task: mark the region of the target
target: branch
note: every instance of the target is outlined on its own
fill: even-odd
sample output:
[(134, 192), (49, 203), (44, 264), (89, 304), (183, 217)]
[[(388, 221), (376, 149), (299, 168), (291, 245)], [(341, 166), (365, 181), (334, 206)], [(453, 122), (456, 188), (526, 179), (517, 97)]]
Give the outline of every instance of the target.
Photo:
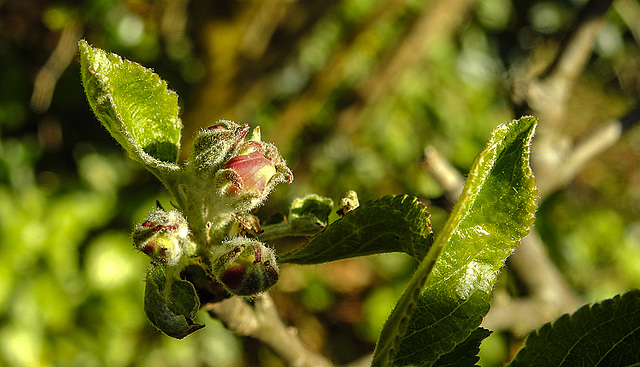
[(627, 25), (637, 43), (640, 43), (640, 5), (636, 1), (630, 0), (618, 0), (614, 2), (614, 8), (618, 14)]
[(251, 305), (242, 298), (233, 297), (220, 302), (207, 304), (202, 308), (209, 312), (211, 316), (217, 318), (229, 329), (242, 336), (249, 336), (259, 340), (271, 348), (288, 366), (297, 367), (313, 367), (332, 366), (331, 362), (321, 355), (309, 350), (301, 341), (293, 328), (289, 328), (284, 325), (278, 314), (272, 299), (267, 292), (253, 299), (253, 305)]
[(435, 179), (445, 191), (445, 195), (451, 202), (455, 203), (458, 199), (464, 187), (465, 180), (450, 162), (438, 152), (436, 148), (432, 146), (427, 146), (424, 150), (423, 167), (428, 173), (432, 175)]
[(640, 119), (640, 103), (638, 105), (622, 117), (598, 124), (598, 128), (576, 142), (573, 147), (563, 154), (563, 158), (559, 167), (554, 167), (555, 174), (551, 175), (545, 175), (539, 178), (537, 183), (543, 198), (555, 190), (565, 186), (574, 179), (577, 175), (586, 165), (590, 161), (612, 146), (619, 140), (623, 133), (636, 125)]
[(80, 24), (75, 22), (70, 22), (63, 30), (56, 46), (50, 57), (37, 74), (34, 83), (34, 88), (31, 99), (31, 107), (35, 112), (40, 113), (44, 112), (49, 108), (57, 81), (63, 72), (73, 60), (77, 52), (77, 43), (82, 33), (82, 28)]
[[(573, 31), (561, 46), (555, 59), (540, 77), (529, 81), (524, 87), (526, 91), (525, 101), (532, 113), (542, 120), (532, 155), (541, 201), (555, 190), (565, 186), (583, 169), (588, 162), (616, 143), (624, 132), (636, 125), (640, 119), (640, 105), (636, 106), (623, 117), (600, 124), (596, 130), (575, 142), (569, 137), (560, 132), (560, 125), (564, 118), (568, 98), (574, 83), (584, 68), (591, 55), (594, 41), (612, 1), (591, 1), (585, 7)], [(536, 232), (532, 231), (523, 241), (520, 247), (509, 259), (509, 265), (532, 293), (527, 299), (514, 299), (504, 295), (496, 295), (492, 308), (484, 321), (485, 326), (494, 330), (507, 329), (521, 335), (566, 312), (570, 312), (582, 303), (579, 297), (567, 283), (549, 258), (543, 243)]]
[(514, 98), (518, 112), (528, 110), (546, 124), (554, 127), (552, 132), (556, 130), (555, 126), (563, 120), (568, 97), (576, 79), (582, 72), (591, 56), (595, 39), (604, 22), (608, 10), (613, 0), (590, 0), (583, 8), (577, 20), (576, 24), (560, 46), (557, 54), (544, 73), (533, 79), (523, 77), (524, 81), (517, 82), (514, 91)]

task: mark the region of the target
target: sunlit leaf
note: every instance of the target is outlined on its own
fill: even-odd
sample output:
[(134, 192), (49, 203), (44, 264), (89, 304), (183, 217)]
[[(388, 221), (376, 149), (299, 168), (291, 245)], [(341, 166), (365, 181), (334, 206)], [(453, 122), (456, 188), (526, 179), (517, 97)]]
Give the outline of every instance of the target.
[(165, 82), (151, 70), (131, 61), (123, 59), (119, 56), (91, 46), (82, 39), (79, 43), (81, 59), (81, 75), (87, 98), (92, 109), (97, 117), (115, 139), (120, 143), (133, 159), (146, 165), (151, 169), (163, 169), (178, 170), (176, 163), (180, 146), (182, 124), (178, 114), (177, 94), (168, 90)]
[(373, 366), (407, 366), (412, 365), (429, 366), (436, 362), (438, 358), (466, 339), (478, 326), (488, 310), (493, 288), (500, 268), (532, 225), (534, 218), (536, 190), (529, 162), (530, 145), (537, 121), (530, 116), (502, 125), (495, 129), (487, 145), (477, 158), (469, 174), (464, 191), (429, 253), (421, 263), (384, 327), (377, 344)]

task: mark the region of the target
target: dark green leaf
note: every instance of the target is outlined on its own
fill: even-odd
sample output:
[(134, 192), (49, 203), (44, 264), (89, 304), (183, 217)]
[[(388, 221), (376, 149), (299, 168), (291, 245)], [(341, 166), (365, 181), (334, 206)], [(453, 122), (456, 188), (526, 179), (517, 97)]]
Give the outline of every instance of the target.
[(475, 366), (475, 363), (480, 359), (476, 356), (479, 352), (482, 341), (490, 335), (492, 331), (482, 328), (478, 328), (472, 332), (466, 340), (456, 346), (452, 351), (440, 356), (433, 366), (436, 367), (454, 367)]
[(79, 45), (81, 60), (81, 74), (88, 101), (96, 116), (112, 135), (125, 149), (133, 159), (155, 169), (176, 170), (182, 125), (178, 112), (177, 95), (167, 89), (167, 85), (153, 71), (118, 56), (90, 46), (86, 41), (80, 40)]
[(193, 322), (200, 305), (194, 286), (190, 282), (173, 277), (167, 277), (162, 266), (151, 264), (147, 273), (146, 282), (144, 304), (145, 313), (152, 324), (166, 334), (177, 339), (181, 339), (204, 326)]
[(499, 269), (518, 244), (520, 239), (527, 233), (534, 219), (536, 190), (529, 164), (530, 146), (536, 123), (534, 118), (526, 117), (500, 126), (493, 132), (490, 141), (474, 162), (461, 197), (429, 253), (421, 263), (384, 327), (376, 347), (373, 366), (385, 366), (432, 365), (440, 356), (450, 351), (469, 336), (478, 326), (488, 310), (493, 288)]
[(548, 323), (538, 330), (529, 335), (524, 346), (509, 365), (512, 367), (521, 366), (628, 366), (640, 363), (640, 290), (633, 290), (623, 295), (589, 306), (584, 306), (571, 315), (565, 315), (561, 317), (552, 324)]
[(316, 235), (301, 247), (281, 257), (278, 262), (284, 263), (305, 264), (314, 264), (367, 255), (392, 252), (405, 252), (419, 260), (423, 258), (433, 241), (433, 235), (431, 230), (430, 215), (426, 210), (426, 206), (415, 198), (404, 195), (405, 196), (388, 196), (367, 203), (346, 214), (343, 218), (334, 222), (322, 232)]

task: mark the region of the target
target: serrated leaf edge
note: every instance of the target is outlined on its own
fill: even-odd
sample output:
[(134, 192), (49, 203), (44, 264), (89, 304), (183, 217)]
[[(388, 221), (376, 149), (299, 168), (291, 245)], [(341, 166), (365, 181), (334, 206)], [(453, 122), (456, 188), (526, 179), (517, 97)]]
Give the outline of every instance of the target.
[[(81, 59), (86, 59), (88, 63), (86, 72), (90, 73), (98, 83), (100, 88), (99, 94), (96, 99), (96, 105), (87, 97), (88, 101), (96, 115), (102, 124), (110, 133), (125, 149), (133, 160), (157, 170), (172, 171), (178, 171), (182, 168), (175, 163), (162, 161), (148, 154), (136, 140), (132, 136), (124, 121), (123, 117), (117, 109), (113, 109), (114, 114), (122, 128), (114, 127), (120, 133), (125, 137), (126, 141), (121, 141), (115, 134), (111, 132), (111, 128), (100, 118), (99, 108), (107, 108), (112, 109), (112, 106), (116, 106), (115, 102), (110, 91), (109, 81), (107, 76), (95, 70), (93, 66), (96, 63), (95, 56), (90, 57), (91, 52), (107, 59), (111, 56), (121, 63), (135, 66), (143, 69), (149, 71), (153, 78), (157, 79), (158, 83), (163, 86), (168, 93), (177, 96), (175, 92), (169, 89), (167, 83), (151, 70), (137, 63), (124, 58), (117, 54), (108, 52), (92, 46), (86, 40), (82, 39), (78, 42)], [(138, 156), (132, 155), (134, 151)], [(182, 138), (180, 132), (179, 140)]]

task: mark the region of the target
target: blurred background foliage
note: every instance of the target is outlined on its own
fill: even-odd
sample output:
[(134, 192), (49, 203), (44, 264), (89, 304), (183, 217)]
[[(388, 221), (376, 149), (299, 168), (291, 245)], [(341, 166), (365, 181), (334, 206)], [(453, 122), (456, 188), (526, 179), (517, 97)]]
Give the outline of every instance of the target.
[[(282, 364), (265, 348), (249, 339), (237, 337), (203, 313), (199, 316), (208, 326), (180, 342), (163, 336), (149, 325), (142, 310), (143, 281), (148, 259), (133, 250), (128, 236), (133, 222), (142, 220), (157, 200), (167, 205), (170, 199), (152, 175), (130, 162), (94, 117), (86, 103), (79, 75), (76, 45), (78, 38), (154, 69), (179, 94), (184, 125), (184, 158), (194, 131), (222, 118), (261, 126), (265, 140), (276, 142), (296, 174), (293, 185), (279, 188), (258, 215), (264, 218), (286, 209), (290, 199), (313, 192), (338, 200), (348, 189), (355, 189), (363, 200), (407, 192), (429, 204), (437, 231), (451, 206), (441, 185), (422, 167), (423, 148), (433, 146), (464, 175), (494, 127), (515, 117), (508, 84), (518, 68), (547, 64), (585, 1), (486, 0), (426, 1), (422, 0), (224, 1), (178, 0), (87, 0), (83, 1), (1, 0), (0, 9), (0, 366), (278, 366)], [(555, 264), (586, 303), (605, 298), (640, 285), (640, 131), (631, 128), (617, 144), (593, 161), (569, 184), (541, 201), (537, 227)], [(285, 267), (273, 296), (286, 322), (294, 325), (305, 343), (343, 365), (371, 351), (379, 330), (415, 265), (406, 255), (384, 255), (309, 267)], [(633, 0), (617, 0), (596, 39), (595, 50), (570, 99), (563, 133), (576, 138), (603, 121), (622, 115), (636, 103), (640, 89), (639, 4)], [(481, 364), (500, 365), (519, 346), (520, 336), (497, 332), (485, 342)], [(522, 293), (519, 281), (507, 268), (498, 287), (514, 295)]]

